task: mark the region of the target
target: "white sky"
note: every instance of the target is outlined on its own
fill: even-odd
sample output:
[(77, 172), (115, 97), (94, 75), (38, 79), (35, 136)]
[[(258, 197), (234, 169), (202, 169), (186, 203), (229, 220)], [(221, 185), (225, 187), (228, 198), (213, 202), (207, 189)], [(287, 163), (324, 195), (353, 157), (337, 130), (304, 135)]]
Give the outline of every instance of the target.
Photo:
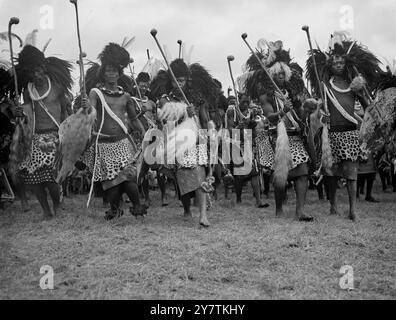
[[(291, 56), (304, 68), (308, 46), (305, 33), (301, 29), (301, 25), (309, 25), (313, 42), (317, 41), (321, 47), (327, 45), (330, 33), (341, 28), (340, 23), (342, 16), (339, 9), (344, 5), (350, 5), (354, 11), (354, 28), (351, 33), (357, 39), (370, 48), (382, 60), (385, 56), (389, 61), (396, 57), (396, 0), (333, 0), (329, 1), (317, 0), (294, 1), (290, 0), (148, 0), (114, 0), (110, 1), (96, 0), (79, 0), (80, 19), (83, 47), (89, 59), (94, 60), (106, 44), (111, 41), (121, 43), (124, 37), (136, 36), (135, 42), (129, 50), (135, 61), (135, 69), (138, 73), (146, 62), (146, 49), (150, 50), (151, 55), (160, 58), (160, 54), (150, 33), (151, 28), (157, 28), (160, 42), (168, 47), (175, 58), (178, 53), (177, 40), (181, 39), (188, 46), (195, 45), (191, 62), (200, 62), (217, 78), (222, 82), (225, 92), (231, 82), (229, 76), (226, 57), (231, 54), (235, 56), (233, 64), (234, 76), (241, 74), (241, 67), (250, 54), (240, 35), (246, 31), (248, 40), (253, 47), (261, 37), (273, 41), (282, 40), (286, 49), (291, 48)], [(12, 15), (20, 18), (20, 23), (12, 29), (24, 39), (28, 33), (34, 29), (39, 29), (39, 48), (51, 37), (52, 41), (45, 55), (59, 54), (63, 59), (76, 60), (78, 56), (78, 51), (74, 7), (68, 0), (0, 0), (0, 31), (6, 31), (9, 19)], [(40, 20), (44, 16), (40, 12), (40, 8), (48, 4), (54, 8), (53, 30), (44, 30), (40, 28)], [(1, 49), (7, 49), (7, 44), (2, 42)]]

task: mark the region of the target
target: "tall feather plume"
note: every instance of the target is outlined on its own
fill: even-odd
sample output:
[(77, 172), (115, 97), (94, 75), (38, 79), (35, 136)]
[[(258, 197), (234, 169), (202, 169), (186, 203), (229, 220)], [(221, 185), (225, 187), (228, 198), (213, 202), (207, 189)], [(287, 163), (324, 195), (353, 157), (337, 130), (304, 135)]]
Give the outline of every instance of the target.
[(134, 35), (132, 38), (128, 40), (127, 37), (124, 37), (124, 39), (122, 45), (123, 48), (127, 49), (133, 44), (136, 39), (136, 38)]
[(38, 29), (35, 29), (27, 35), (25, 41), (24, 45), (30, 45), (36, 47), (37, 47), (37, 39)]

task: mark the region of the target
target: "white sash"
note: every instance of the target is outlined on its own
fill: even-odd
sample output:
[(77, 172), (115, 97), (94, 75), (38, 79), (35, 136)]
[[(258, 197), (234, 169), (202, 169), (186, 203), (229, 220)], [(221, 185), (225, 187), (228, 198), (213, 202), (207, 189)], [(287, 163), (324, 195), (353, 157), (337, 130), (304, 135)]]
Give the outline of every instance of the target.
[(358, 125), (358, 121), (345, 110), (341, 105), (331, 90), (329, 90), (327, 86), (324, 83), (324, 88), (326, 97), (330, 97), (329, 98), (335, 107), (341, 114), (345, 119), (357, 125)]
[(49, 78), (47, 76), (48, 85), (48, 89), (46, 93), (42, 96), (39, 96), (39, 94), (33, 83), (28, 83), (28, 89), (29, 95), (32, 101), (33, 117), (33, 132), (35, 132), (35, 124), (36, 120), (35, 113), (35, 103), (33, 102), (38, 102), (41, 107), (53, 122), (58, 128), (59, 130), (60, 125), (58, 122), (49, 111), (48, 109), (43, 102), (43, 101), (49, 94), (51, 90), (51, 83)]
[[(101, 102), (102, 106), (102, 110), (106, 110), (106, 111), (113, 120), (117, 122), (120, 127), (121, 127), (125, 134), (128, 134), (128, 130), (124, 123), (123, 122), (111, 109), (107, 103), (104, 97), (102, 92), (99, 89), (95, 88), (93, 90), (98, 96)], [(104, 114), (101, 115), (104, 117)]]

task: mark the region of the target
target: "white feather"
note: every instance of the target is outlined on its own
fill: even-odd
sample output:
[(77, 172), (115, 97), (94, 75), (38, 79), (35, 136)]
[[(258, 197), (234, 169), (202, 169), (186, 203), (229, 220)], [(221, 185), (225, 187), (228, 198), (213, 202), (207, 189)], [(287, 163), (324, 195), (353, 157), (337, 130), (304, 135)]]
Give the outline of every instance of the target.
[(28, 34), (25, 40), (24, 46), (25, 45), (30, 45), (36, 47), (37, 47), (37, 37), (38, 31), (39, 30), (35, 29), (33, 31)]

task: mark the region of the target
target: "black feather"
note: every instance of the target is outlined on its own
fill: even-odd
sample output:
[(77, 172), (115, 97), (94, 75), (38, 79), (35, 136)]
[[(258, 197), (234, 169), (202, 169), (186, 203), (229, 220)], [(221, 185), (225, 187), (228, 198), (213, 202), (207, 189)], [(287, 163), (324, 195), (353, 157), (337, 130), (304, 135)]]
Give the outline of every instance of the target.
[(160, 70), (157, 75), (153, 80), (150, 85), (150, 89), (152, 96), (154, 100), (155, 101), (161, 98), (162, 95), (167, 94), (172, 90), (172, 84), (171, 77), (168, 71)]
[(103, 67), (107, 65), (109, 65), (114, 66), (114, 67), (123, 69), (128, 66), (128, 65), (130, 61), (130, 56), (127, 50), (119, 45), (115, 43), (109, 43), (99, 55), (98, 59), (99, 58)]

